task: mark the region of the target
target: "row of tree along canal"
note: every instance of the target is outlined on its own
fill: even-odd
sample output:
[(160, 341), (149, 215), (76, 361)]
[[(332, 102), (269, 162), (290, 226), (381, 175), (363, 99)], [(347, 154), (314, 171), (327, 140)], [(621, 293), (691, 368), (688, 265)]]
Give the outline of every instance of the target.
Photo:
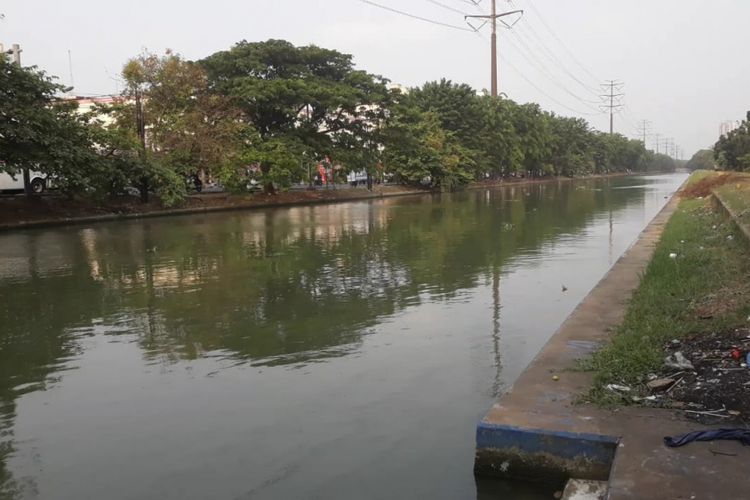
[(584, 119), (559, 116), (532, 104), (518, 104), (509, 99), (489, 97), (466, 85), (443, 80), (412, 89), (395, 88), (384, 78), (356, 68), (350, 55), (314, 46), (297, 47), (281, 39), (256, 43), (242, 42), (199, 61), (189, 61), (170, 51), (162, 55), (144, 53), (127, 62), (121, 74), (125, 84), (122, 94), (81, 114), (76, 100), (58, 97), (67, 89), (37, 68), (21, 68), (0, 58), (3, 97), (0, 102), (0, 169), (17, 176), (25, 170), (36, 170), (53, 177), (60, 190), (72, 196), (97, 199), (119, 196), (138, 190), (144, 201), (154, 192), (165, 205), (178, 205), (186, 194), (184, 177), (197, 175), (215, 180), (234, 192), (251, 190), (254, 178), (269, 194), (298, 182), (309, 183), (313, 165), (324, 165), (331, 181), (343, 182), (350, 171), (366, 171), (370, 178), (453, 189), (471, 181), (512, 176), (575, 176), (631, 171), (662, 171), (675, 169), (673, 159), (647, 151), (641, 142), (594, 131)]

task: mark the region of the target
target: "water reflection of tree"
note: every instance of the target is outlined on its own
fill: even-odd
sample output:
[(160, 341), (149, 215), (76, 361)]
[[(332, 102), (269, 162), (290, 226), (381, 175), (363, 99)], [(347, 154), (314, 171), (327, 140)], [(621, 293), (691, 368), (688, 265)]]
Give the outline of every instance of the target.
[[(57, 238), (45, 232), (28, 232), (3, 237), (3, 257), (8, 258), (11, 251), (24, 256), (29, 265), (21, 268), (21, 276), (10, 276), (0, 283), (0, 394), (0, 498), (24, 497), (36, 489), (32, 479), (14, 479), (6, 466), (8, 458), (14, 453), (13, 434), (17, 398), (28, 392), (44, 389), (56, 380), (54, 375), (66, 368), (66, 361), (80, 350), (70, 329), (89, 324), (91, 319), (98, 315), (99, 298), (102, 287), (91, 278), (84, 252), (77, 238)], [(49, 262), (67, 262), (63, 269)]]
[[(137, 334), (145, 355), (155, 360), (191, 359), (210, 353), (259, 364), (279, 364), (308, 362), (346, 354), (358, 348), (379, 320), (425, 300), (446, 300), (488, 278), (493, 282), (493, 334), (499, 347), (500, 278), (504, 263), (519, 252), (533, 253), (551, 239), (580, 232), (597, 212), (642, 202), (641, 190), (591, 190), (595, 182), (574, 184), (552, 184), (496, 190), (466, 192), (448, 196), (388, 200), (384, 203), (304, 207), (225, 215), (104, 225), (89, 229), (22, 233), (2, 236), (0, 258), (14, 245), (25, 261), (18, 274), (0, 277), (0, 425), (0, 482), (7, 490), (13, 482), (5, 468), (5, 457), (12, 452), (12, 428), (16, 400), (23, 391), (43, 388), (79, 349), (80, 329), (99, 319), (112, 330)], [(125, 320), (128, 328), (112, 328)], [(501, 354), (497, 347), (495, 355), (499, 365)]]
[(177, 224), (148, 222), (101, 230), (95, 246), (97, 265), (106, 289), (119, 291), (105, 307), (111, 314), (125, 308), (146, 319), (140, 342), (150, 357), (193, 358), (210, 351), (265, 364), (289, 363), (345, 354), (362, 342), (362, 335), (380, 319), (419, 302), (425, 296), (449, 300), (458, 290), (476, 287), (478, 280), (518, 252), (536, 252), (546, 240), (581, 230), (596, 212), (611, 204), (617, 209), (639, 197), (634, 192), (573, 189), (568, 183), (482, 192), (477, 191), (448, 196), (438, 204), (429, 198), (396, 201), (383, 210), (389, 215), (380, 218), (370, 209), (360, 225), (347, 218), (348, 206), (309, 207), (233, 216), (224, 220), (208, 217), (201, 224), (184, 220)]

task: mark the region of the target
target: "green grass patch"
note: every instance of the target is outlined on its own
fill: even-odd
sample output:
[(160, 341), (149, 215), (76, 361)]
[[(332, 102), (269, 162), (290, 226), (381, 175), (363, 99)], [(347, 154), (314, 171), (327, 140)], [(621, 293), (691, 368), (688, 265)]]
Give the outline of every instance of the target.
[(746, 174), (735, 174), (736, 176), (733, 181), (718, 187), (714, 190), (721, 198), (738, 217), (738, 222), (744, 225), (750, 226), (750, 175)]
[(646, 392), (644, 385), (648, 374), (660, 370), (665, 355), (664, 347), (669, 341), (691, 335), (725, 330), (746, 324), (750, 308), (750, 262), (747, 243), (734, 224), (723, 212), (713, 209), (709, 199), (682, 200), (667, 226), (639, 286), (634, 294), (623, 322), (614, 333), (611, 343), (582, 364), (582, 369), (595, 371), (595, 383), (586, 400), (601, 404), (622, 404), (624, 400), (604, 387), (612, 382), (632, 387), (636, 394)]
[(695, 170), (690, 176), (686, 182), (684, 187), (688, 187), (698, 183), (706, 179), (718, 176), (719, 172), (710, 170)]

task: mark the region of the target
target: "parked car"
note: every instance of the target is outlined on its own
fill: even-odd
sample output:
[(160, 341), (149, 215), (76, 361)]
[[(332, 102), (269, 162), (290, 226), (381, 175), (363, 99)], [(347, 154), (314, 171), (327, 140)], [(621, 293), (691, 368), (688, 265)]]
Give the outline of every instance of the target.
[[(0, 191), (22, 191), (24, 188), (23, 176), (21, 172), (17, 173), (14, 177), (9, 174), (4, 172), (0, 172)], [(40, 194), (48, 188), (50, 183), (47, 177), (41, 173), (32, 171), (30, 174), (30, 183), (32, 192), (36, 194)]]

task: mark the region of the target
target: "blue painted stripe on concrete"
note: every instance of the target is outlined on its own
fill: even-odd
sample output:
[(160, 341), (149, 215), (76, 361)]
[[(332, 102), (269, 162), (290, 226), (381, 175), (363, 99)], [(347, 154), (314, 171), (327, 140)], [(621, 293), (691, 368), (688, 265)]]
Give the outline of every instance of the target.
[(575, 459), (582, 458), (609, 465), (613, 460), (615, 451), (619, 440), (615, 437), (601, 435), (525, 428), (480, 422), (477, 428), (476, 440), (478, 449), (519, 449), (526, 453), (544, 453), (565, 459)]

